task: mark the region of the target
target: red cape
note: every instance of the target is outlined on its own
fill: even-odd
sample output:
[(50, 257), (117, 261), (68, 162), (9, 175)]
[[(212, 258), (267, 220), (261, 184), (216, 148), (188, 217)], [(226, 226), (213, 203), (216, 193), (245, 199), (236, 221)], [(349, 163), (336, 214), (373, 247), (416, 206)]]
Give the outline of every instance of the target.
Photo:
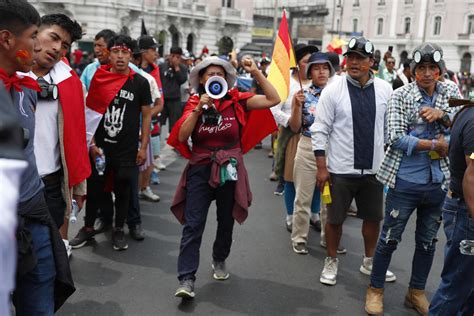
[(81, 81), (75, 72), (71, 69), (70, 74), (72, 76), (58, 84), (59, 98), (64, 119), (64, 144), (65, 158), (68, 171), (68, 178), (69, 186), (72, 187), (80, 183), (89, 177), (91, 170), (88, 154), (88, 150), (86, 138), (85, 113), (84, 99), (82, 85)]
[[(160, 74), (160, 70), (158, 65), (152, 64), (151, 65), (153, 68), (153, 70), (149, 73), (155, 80), (156, 81), (160, 91), (160, 93), (163, 94), (162, 84)], [(162, 99), (163, 99), (163, 95), (162, 94)]]
[[(239, 103), (239, 101), (251, 98), (255, 94), (247, 92), (242, 93), (235, 89), (231, 89), (228, 93), (232, 98), (219, 103), (219, 100), (215, 100), (216, 107), (220, 112), (233, 104), (235, 105), (236, 116), (242, 128), (241, 141), (241, 148), (244, 155), (250, 150), (264, 138), (278, 128), (270, 110), (269, 109), (245, 111), (243, 107)], [(174, 126), (169, 136), (167, 143), (178, 150), (183, 157), (191, 159), (191, 151), (188, 145), (187, 140), (183, 142), (179, 142), (178, 135), (181, 127), (183, 123), (197, 105), (200, 99), (198, 95), (193, 95), (188, 100), (181, 117)]]
[(135, 73), (131, 68), (128, 75), (114, 73), (110, 72), (111, 65), (103, 65), (98, 68), (92, 79), (86, 101), (87, 107), (101, 114), (104, 114), (107, 108), (128, 79), (133, 77)]

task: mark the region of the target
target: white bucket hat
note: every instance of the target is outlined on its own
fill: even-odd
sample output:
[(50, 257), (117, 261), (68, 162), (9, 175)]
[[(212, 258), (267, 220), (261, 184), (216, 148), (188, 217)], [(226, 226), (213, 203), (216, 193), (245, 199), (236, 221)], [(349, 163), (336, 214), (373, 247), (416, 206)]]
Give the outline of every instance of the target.
[(225, 78), (230, 89), (234, 86), (236, 79), (237, 74), (235, 69), (230, 62), (224, 60), (216, 56), (212, 56), (206, 58), (192, 69), (190, 73), (189, 79), (191, 87), (198, 91), (199, 86), (200, 82), (199, 73), (201, 70), (206, 68), (212, 65), (219, 66), (223, 67), (226, 73)]

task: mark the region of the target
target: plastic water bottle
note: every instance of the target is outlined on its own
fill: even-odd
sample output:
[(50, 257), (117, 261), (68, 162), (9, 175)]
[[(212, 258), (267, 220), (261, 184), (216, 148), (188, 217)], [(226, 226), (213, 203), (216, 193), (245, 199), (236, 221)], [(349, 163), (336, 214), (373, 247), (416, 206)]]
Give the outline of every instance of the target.
[(75, 224), (77, 221), (77, 215), (79, 211), (79, 207), (76, 201), (76, 200), (73, 199), (72, 202), (72, 210), (69, 219), (70, 223)]
[(106, 166), (105, 156), (104, 155), (102, 149), (99, 148), (100, 152), (100, 155), (97, 156), (95, 160), (95, 165), (99, 176), (103, 176)]
[(461, 254), (466, 255), (474, 255), (474, 240), (462, 240), (459, 247)]

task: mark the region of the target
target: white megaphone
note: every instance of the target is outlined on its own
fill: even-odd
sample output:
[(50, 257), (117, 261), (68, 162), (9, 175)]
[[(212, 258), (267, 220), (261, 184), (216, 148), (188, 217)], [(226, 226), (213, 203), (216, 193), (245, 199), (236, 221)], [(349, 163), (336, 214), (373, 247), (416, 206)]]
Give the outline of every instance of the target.
[(205, 88), (206, 93), (213, 99), (220, 99), (225, 96), (228, 90), (228, 86), (227, 82), (223, 77), (217, 76), (212, 76), (206, 81)]

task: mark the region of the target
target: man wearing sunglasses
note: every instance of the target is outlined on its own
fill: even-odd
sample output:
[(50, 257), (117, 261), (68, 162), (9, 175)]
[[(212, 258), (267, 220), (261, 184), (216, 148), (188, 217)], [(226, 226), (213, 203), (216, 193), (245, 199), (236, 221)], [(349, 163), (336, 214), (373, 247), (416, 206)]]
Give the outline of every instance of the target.
[(437, 44), (424, 43), (414, 50), (411, 66), (412, 72), (415, 76), (415, 81), (396, 90), (389, 101), (387, 112), (388, 128), (388, 149), (381, 167), (377, 174), (377, 179), (389, 187), (385, 204), (385, 217), (383, 227), (375, 253), (370, 285), (367, 291), (365, 309), (370, 314), (383, 314), (384, 277), (391, 260), (392, 255), (401, 241), (403, 232), (410, 217), (416, 209), (417, 215), (415, 237), (415, 248), (412, 265), (412, 272), (404, 304), (413, 308), (421, 315), (427, 315), (429, 304), (424, 291), (433, 260), (438, 229), (440, 225), (441, 207), (445, 197), (442, 185), (449, 180), (448, 157), (448, 144), (445, 138), (446, 130), (451, 124), (449, 114), (455, 110), (448, 105), (448, 98), (460, 98), (457, 86), (450, 82), (440, 82), (439, 79), (444, 70), (443, 51)]
[(385, 64), (385, 68), (383, 70), (383, 79), (389, 83), (391, 86), (393, 83), (393, 82), (397, 76), (397, 74), (395, 70), (395, 59), (392, 57), (388, 57)]
[[(337, 78), (323, 90), (318, 105), (318, 111), (314, 123), (311, 127), (313, 148), (317, 163), (317, 186), (322, 190), (329, 181), (331, 188), (332, 203), (328, 205), (327, 221), (325, 228), (327, 247), (327, 255), (320, 279), (321, 284), (336, 285), (338, 266), (337, 250), (342, 232), (342, 227), (353, 199), (355, 199), (358, 211), (357, 216), (363, 220), (362, 231), (365, 248), (365, 254), (359, 270), (362, 274), (370, 275), (372, 268), (372, 259), (380, 230), (379, 226), (383, 216), (383, 185), (374, 177), (383, 159), (384, 151), (384, 120), (387, 104), (392, 92), (391, 86), (385, 81), (374, 76), (370, 69), (374, 62), (374, 45), (363, 37), (350, 39), (347, 52), (343, 55), (347, 57), (347, 75)], [(397, 277), (387, 270), (387, 281), (394, 281)], [(327, 166), (326, 163), (326, 145), (327, 149)]]

